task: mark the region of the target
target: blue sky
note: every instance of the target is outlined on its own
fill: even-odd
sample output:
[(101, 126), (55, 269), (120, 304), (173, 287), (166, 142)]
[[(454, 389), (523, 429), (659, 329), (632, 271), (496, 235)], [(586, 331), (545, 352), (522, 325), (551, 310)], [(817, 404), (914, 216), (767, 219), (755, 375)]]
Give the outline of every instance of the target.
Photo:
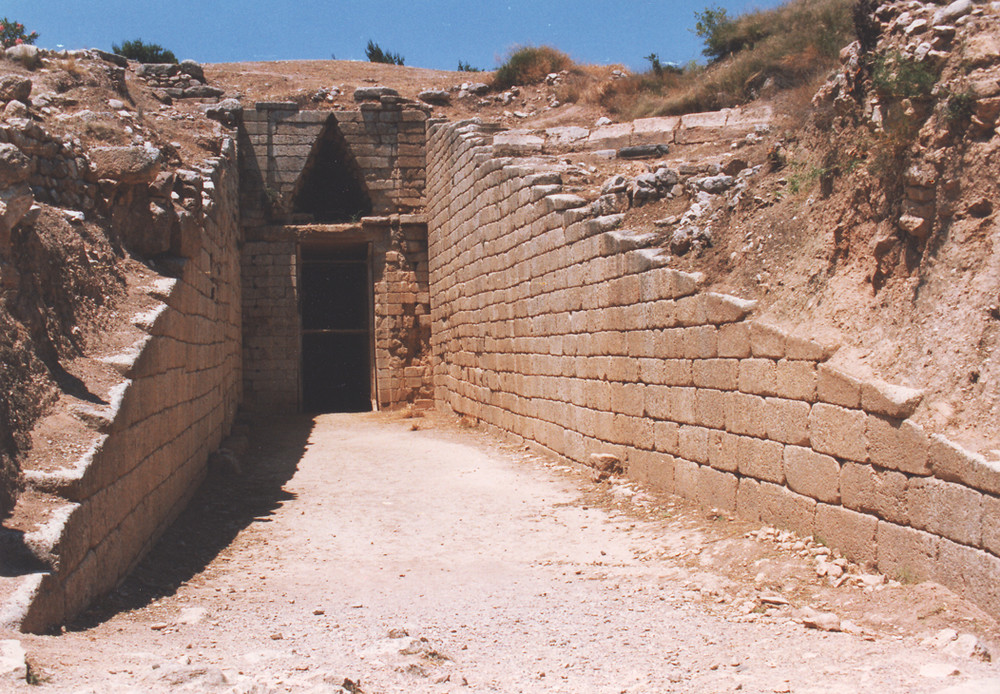
[(732, 14), (779, 5), (779, 0), (709, 0), (691, 3), (669, 0), (623, 3), (604, 0), (510, 0), (495, 2), (451, 0), (304, 0), (288, 3), (253, 0), (169, 0), (157, 2), (116, 0), (69, 1), (23, 0), (3, 3), (0, 15), (25, 24), (26, 30), (40, 33), (37, 45), (48, 48), (110, 48), (111, 44), (138, 37), (171, 49), (181, 59), (189, 58), (202, 62), (296, 59), (364, 59), (364, 47), (370, 37), (386, 50), (403, 54), (407, 65), (454, 70), (460, 60), (488, 70), (496, 66), (512, 46), (549, 44), (583, 63), (622, 63), (636, 70), (649, 66), (643, 57), (654, 51), (664, 61), (683, 63), (700, 57), (701, 42), (692, 32), (695, 12), (710, 5), (724, 7)]

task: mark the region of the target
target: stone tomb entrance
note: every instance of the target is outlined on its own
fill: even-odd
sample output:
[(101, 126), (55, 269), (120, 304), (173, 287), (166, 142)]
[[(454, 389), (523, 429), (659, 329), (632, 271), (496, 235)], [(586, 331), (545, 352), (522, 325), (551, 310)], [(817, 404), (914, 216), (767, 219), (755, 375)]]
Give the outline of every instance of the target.
[(306, 244), (301, 249), (299, 288), (301, 324), (301, 353), (302, 407), (305, 412), (356, 412), (376, 409), (374, 374), (373, 305), (370, 244), (326, 247)]
[(244, 375), (243, 404), (250, 411), (273, 413), (370, 410), (407, 404), (428, 404), (431, 394), (429, 277), (427, 251), (427, 223), (423, 215), (427, 113), (417, 105), (389, 96), (360, 104), (357, 111), (301, 111), (294, 102), (261, 103), (243, 112), (239, 146)]

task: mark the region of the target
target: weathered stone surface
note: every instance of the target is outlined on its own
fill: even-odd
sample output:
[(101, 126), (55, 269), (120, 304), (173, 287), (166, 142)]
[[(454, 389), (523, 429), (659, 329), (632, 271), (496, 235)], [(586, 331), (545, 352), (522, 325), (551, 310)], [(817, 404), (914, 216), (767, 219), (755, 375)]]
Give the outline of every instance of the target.
[(179, 73), (192, 77), (200, 81), (205, 82), (205, 76), (204, 71), (201, 65), (191, 60), (184, 60), (179, 63)]
[(973, 8), (973, 4), (971, 0), (955, 0), (955, 1), (936, 12), (933, 17), (933, 25), (946, 25), (951, 23), (970, 12)]
[(901, 473), (893, 471), (881, 471), (869, 465), (847, 462), (842, 466), (840, 488), (843, 505), (859, 512), (874, 514), (886, 520), (904, 525), (908, 524), (907, 501), (908, 478)]
[(784, 471), (788, 486), (794, 491), (809, 497), (832, 504), (840, 504), (840, 479), (841, 467), (837, 460), (829, 456), (819, 454), (805, 447), (789, 445), (784, 449)]
[(9, 254), (10, 240), (10, 235), (15, 226), (22, 220), (29, 211), (34, 203), (34, 197), (30, 187), (24, 183), (0, 190), (0, 254), (5, 255)]
[(902, 421), (876, 416), (868, 416), (867, 422), (866, 436), (870, 461), (881, 467), (917, 475), (931, 475), (928, 454), (928, 439), (921, 427), (907, 420)]
[(439, 89), (426, 89), (417, 94), (417, 98), (426, 103), (437, 105), (448, 105), (451, 101), (451, 95), (447, 90)]
[(934, 578), (941, 539), (928, 533), (879, 520), (876, 537), (877, 551), (877, 569), (892, 578), (907, 582), (927, 580)]
[(87, 153), (93, 169), (98, 178), (115, 180), (121, 183), (131, 184), (152, 182), (158, 174), (161, 160), (160, 149), (135, 146), (108, 146), (106, 147), (92, 147)]
[(943, 436), (935, 434), (930, 437), (929, 464), (935, 476), (945, 480), (958, 482), (995, 495), (1000, 495), (1000, 462), (990, 461), (983, 456), (967, 450)]
[(383, 86), (373, 86), (369, 87), (360, 87), (354, 91), (353, 97), (356, 102), (369, 101), (378, 101), (384, 96), (399, 96), (399, 92), (394, 89)]
[(138, 66), (136, 70), (136, 75), (145, 78), (165, 78), (174, 76), (180, 73), (180, 65), (171, 63), (143, 63)]
[(222, 97), (226, 93), (223, 89), (206, 85), (195, 85), (184, 89), (181, 94), (181, 98), (201, 98), (201, 99)]
[(20, 101), (16, 100), (12, 100), (7, 103), (3, 110), (3, 120), (10, 121), (13, 119), (25, 119), (29, 118), (30, 114), (28, 107)]
[(6, 188), (27, 181), (34, 169), (34, 164), (31, 159), (21, 152), (15, 145), (7, 143), (0, 143), (0, 188)]
[(24, 76), (13, 74), (10, 74), (0, 77), (0, 101), (6, 102), (14, 100), (22, 102), (28, 102), (32, 88), (32, 80)]
[(40, 62), (39, 49), (36, 45), (20, 44), (5, 49), (4, 54), (8, 59), (20, 62), (30, 68), (36, 65)]
[(748, 478), (741, 478), (737, 494), (737, 513), (747, 519), (767, 523), (796, 532), (805, 536), (814, 535), (816, 505), (816, 501), (795, 493), (781, 486)]
[(865, 566), (874, 566), (877, 560), (876, 536), (879, 521), (875, 516), (859, 513), (839, 506), (820, 503), (816, 508), (815, 538), (838, 549), (850, 560)]
[(871, 413), (899, 419), (904, 419), (910, 416), (923, 399), (923, 392), (915, 389), (894, 385), (878, 380), (872, 380), (861, 383), (861, 407)]
[(913, 527), (937, 534), (963, 544), (978, 546), (982, 535), (983, 509), (983, 495), (975, 491), (963, 486), (930, 478), (910, 479), (907, 490), (907, 508), (909, 520)]
[(866, 416), (864, 412), (847, 409), (823, 403), (817, 403), (812, 408), (810, 415), (810, 434), (811, 444), (814, 450), (840, 458), (863, 462), (868, 458), (865, 435), (866, 427)]
[(492, 138), (496, 154), (515, 154), (519, 155), (537, 153), (541, 152), (545, 141), (542, 137), (525, 130), (511, 130), (498, 133)]

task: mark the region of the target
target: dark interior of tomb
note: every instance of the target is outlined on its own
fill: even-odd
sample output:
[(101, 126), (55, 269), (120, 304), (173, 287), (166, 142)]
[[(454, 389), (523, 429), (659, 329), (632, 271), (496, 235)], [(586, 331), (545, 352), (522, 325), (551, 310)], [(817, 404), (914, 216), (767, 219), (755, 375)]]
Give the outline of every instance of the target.
[(368, 411), (372, 409), (371, 377), (372, 350), (370, 294), (370, 282), (366, 246), (342, 249), (322, 250), (303, 250), (300, 282), (302, 333), (302, 364), (303, 410), (311, 413)]
[(301, 178), (301, 183), (293, 198), (293, 213), (310, 215), (316, 223), (336, 223), (356, 221), (372, 212), (372, 203), (366, 189), (361, 172), (335, 122), (331, 119), (314, 146)]

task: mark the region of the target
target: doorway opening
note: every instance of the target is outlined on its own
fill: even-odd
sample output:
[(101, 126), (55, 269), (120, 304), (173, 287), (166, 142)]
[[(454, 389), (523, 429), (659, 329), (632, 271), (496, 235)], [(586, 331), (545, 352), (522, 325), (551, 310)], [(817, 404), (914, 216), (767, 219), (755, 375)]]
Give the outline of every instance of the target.
[(313, 413), (370, 411), (374, 409), (372, 306), (372, 286), (369, 244), (334, 248), (303, 248), (301, 252), (300, 281), (302, 406), (304, 411)]

